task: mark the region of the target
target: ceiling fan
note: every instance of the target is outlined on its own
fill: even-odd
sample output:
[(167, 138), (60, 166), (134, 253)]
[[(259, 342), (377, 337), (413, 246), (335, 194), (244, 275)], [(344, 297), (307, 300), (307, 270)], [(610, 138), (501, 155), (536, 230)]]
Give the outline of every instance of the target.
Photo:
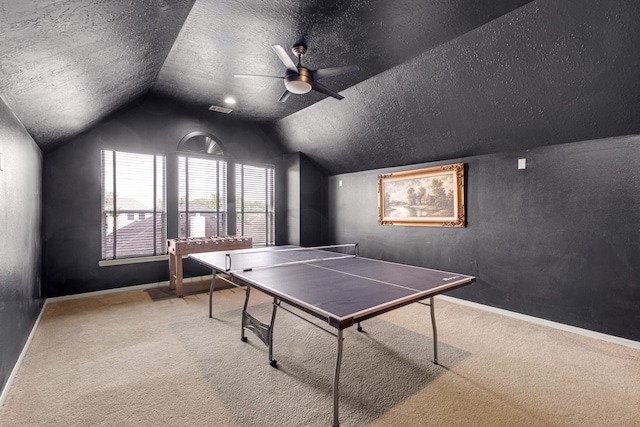
[(293, 46), (292, 51), (297, 57), (298, 61), (297, 66), (292, 60), (283, 47), (279, 45), (272, 45), (272, 48), (286, 67), (286, 71), (284, 77), (280, 76), (255, 75), (239, 74), (233, 76), (237, 78), (274, 78), (283, 80), (286, 90), (280, 98), (278, 102), (284, 102), (289, 98), (290, 94), (304, 94), (314, 90), (340, 100), (344, 97), (319, 83), (319, 80), (352, 72), (359, 71), (359, 67), (354, 65), (313, 70), (307, 68), (301, 65), (301, 57), (306, 53), (307, 49), (306, 45), (302, 44)]

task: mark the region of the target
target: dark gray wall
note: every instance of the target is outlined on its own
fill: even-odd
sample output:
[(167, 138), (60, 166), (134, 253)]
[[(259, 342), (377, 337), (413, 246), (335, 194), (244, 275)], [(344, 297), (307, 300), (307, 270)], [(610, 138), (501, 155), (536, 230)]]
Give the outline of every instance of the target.
[(300, 202), (301, 200), (300, 225), (301, 232), (300, 239), (300, 245), (305, 246), (313, 246), (321, 244), (322, 236), (322, 229), (325, 219), (323, 215), (323, 172), (314, 162), (301, 152), (300, 157)]
[(300, 225), (301, 218), (300, 205), (300, 176), (301, 170), (300, 157), (301, 153), (290, 153), (285, 156), (286, 177), (287, 212), (286, 243), (289, 244), (300, 245), (300, 234), (301, 230)]
[[(633, 136), (566, 144), (517, 152), (487, 155), (402, 167), (331, 176), (326, 179), (328, 206), (328, 239), (341, 243), (359, 242), (361, 256), (377, 258), (475, 275), (478, 279), (477, 284), (449, 293), (453, 296), (537, 317), (629, 339), (640, 340), (640, 191), (640, 137)], [(382, 226), (377, 224), (377, 175), (385, 173), (463, 161), (466, 165), (466, 198), (467, 228), (447, 228)], [(517, 170), (517, 158), (527, 158), (526, 170)]]
[(41, 278), (41, 192), (42, 158), (41, 151), (5, 102), (0, 97), (0, 151), (4, 158), (4, 170), (0, 171), (0, 393), (4, 388), (7, 381), (43, 305), (43, 299), (40, 292)]
[(284, 156), (287, 174), (287, 220), (286, 231), (287, 239), (286, 243), (304, 246), (315, 246), (322, 244), (322, 226), (325, 220), (323, 213), (323, 171), (302, 153), (291, 153)]
[[(129, 265), (98, 267), (101, 256), (101, 171), (100, 150), (107, 149), (166, 155), (167, 161), (167, 192), (168, 238), (177, 237), (177, 161), (176, 148), (182, 137), (193, 131), (207, 132), (218, 138), (226, 153), (237, 161), (276, 164), (276, 168), (283, 157), (280, 147), (269, 135), (267, 126), (236, 120), (232, 116), (203, 110), (196, 110), (160, 97), (146, 97), (125, 110), (117, 113), (93, 129), (45, 155), (43, 175), (44, 201), (44, 273), (46, 296), (51, 297), (168, 280), (168, 266), (166, 262), (152, 262)], [(185, 265), (185, 276), (206, 274), (210, 272), (187, 261)], [(275, 212), (278, 217), (283, 207), (279, 204)], [(276, 202), (283, 200), (276, 190)]]

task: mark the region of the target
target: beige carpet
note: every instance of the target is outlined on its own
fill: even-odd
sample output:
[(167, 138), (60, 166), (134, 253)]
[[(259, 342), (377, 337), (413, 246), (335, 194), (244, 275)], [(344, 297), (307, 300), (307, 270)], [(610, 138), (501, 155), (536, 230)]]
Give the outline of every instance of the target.
[[(0, 426), (330, 426), (332, 418), (331, 384), (336, 353), (335, 338), (280, 310), (276, 321), (274, 357), (280, 362), (277, 370), (268, 365), (267, 348), (250, 332), (248, 344), (240, 341), (240, 312), (245, 292), (234, 288), (214, 292), (214, 319), (208, 319), (208, 295), (194, 284), (183, 299), (173, 297), (165, 287), (49, 303), (0, 414)], [(441, 366), (431, 364), (432, 344), (428, 307), (415, 304), (363, 323), (366, 333), (359, 333), (353, 328), (346, 330), (341, 385), (341, 426), (640, 426), (640, 351), (638, 350), (540, 326), (442, 300), (436, 300)], [(252, 313), (266, 319), (271, 300), (257, 292), (252, 294)]]

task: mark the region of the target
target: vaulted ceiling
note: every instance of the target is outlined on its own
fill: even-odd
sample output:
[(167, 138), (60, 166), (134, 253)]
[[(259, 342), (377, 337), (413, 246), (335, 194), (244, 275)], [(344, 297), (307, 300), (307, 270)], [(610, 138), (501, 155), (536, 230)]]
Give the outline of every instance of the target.
[[(0, 95), (43, 150), (49, 151), (103, 120), (112, 112), (151, 92), (204, 109), (214, 105), (232, 108), (232, 117), (271, 124), (286, 150), (305, 152), (330, 174), (448, 158), (640, 132), (640, 56), (638, 52), (640, 7), (635, 0), (569, 0), (560, 2), (539, 0), (356, 0), (188, 0), (9, 0), (0, 2)], [(233, 74), (284, 75), (285, 67), (270, 46), (281, 45), (287, 50), (300, 41), (309, 47), (301, 62), (312, 69), (358, 64), (360, 71), (323, 80), (324, 85), (346, 97), (340, 101), (315, 92), (292, 96), (284, 103), (277, 102), (285, 89), (280, 79), (236, 79)], [(229, 95), (238, 101), (231, 107), (223, 102)]]

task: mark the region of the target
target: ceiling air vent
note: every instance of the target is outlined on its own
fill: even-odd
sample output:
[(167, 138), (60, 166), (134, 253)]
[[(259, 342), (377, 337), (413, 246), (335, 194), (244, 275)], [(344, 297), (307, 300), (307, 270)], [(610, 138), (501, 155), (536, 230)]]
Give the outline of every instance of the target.
[(214, 105), (211, 105), (209, 108), (210, 111), (213, 111), (221, 113), (228, 114), (233, 111), (232, 110), (232, 109), (227, 108)]

